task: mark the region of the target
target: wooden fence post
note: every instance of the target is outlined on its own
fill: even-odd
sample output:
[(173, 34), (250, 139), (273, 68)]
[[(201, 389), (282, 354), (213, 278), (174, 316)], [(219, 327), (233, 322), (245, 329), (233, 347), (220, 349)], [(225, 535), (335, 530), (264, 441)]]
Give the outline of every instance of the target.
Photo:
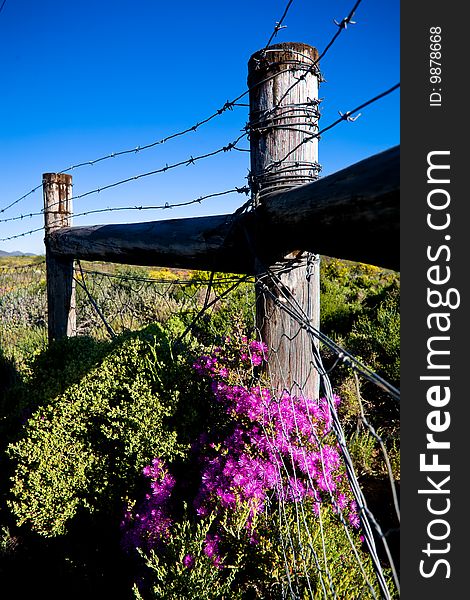
[[(281, 43), (257, 52), (250, 59), (248, 66), (248, 84), (250, 91), (250, 117), (251, 185), (255, 206), (269, 205), (269, 196), (274, 193), (313, 181), (317, 178), (318, 139), (311, 136), (317, 132), (318, 110), (318, 85), (319, 73), (315, 63), (318, 58), (318, 50), (305, 44), (295, 43)], [(284, 293), (288, 290), (288, 302), (294, 302), (306, 315), (313, 326), (319, 328), (319, 257), (305, 252), (290, 253), (283, 262), (273, 265), (259, 265), (256, 287), (257, 302), (256, 307), (257, 328), (269, 351), (268, 369), (273, 390), (280, 394), (284, 389), (295, 395), (319, 398), (319, 375), (313, 364), (311, 339), (303, 329), (281, 308), (273, 297), (285, 302)], [(267, 269), (276, 273), (274, 282)]]
[(72, 175), (61, 173), (44, 173), (43, 178), (44, 212), (45, 220), (45, 232), (47, 287), (48, 311), (48, 336), (49, 342), (76, 334), (75, 287), (73, 276), (73, 259), (56, 256), (49, 248), (49, 236), (54, 232), (65, 227), (71, 226), (72, 216)]

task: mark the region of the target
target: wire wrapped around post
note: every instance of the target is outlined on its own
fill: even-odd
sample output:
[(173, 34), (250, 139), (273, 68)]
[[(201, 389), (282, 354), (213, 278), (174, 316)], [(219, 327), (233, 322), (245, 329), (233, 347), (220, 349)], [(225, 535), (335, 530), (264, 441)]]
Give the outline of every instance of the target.
[[(250, 116), (249, 129), (251, 157), (250, 183), (254, 207), (268, 206), (272, 194), (317, 180), (319, 171), (318, 154), (318, 89), (320, 75), (317, 64), (318, 50), (302, 43), (282, 43), (260, 50), (251, 57), (248, 66), (248, 85), (250, 89)], [(257, 328), (262, 339), (268, 345), (268, 369), (272, 387), (278, 395), (284, 390), (299, 396), (319, 398), (319, 375), (312, 361), (311, 341), (306, 332), (277, 306), (268, 290), (279, 297), (279, 286), (274, 286), (269, 273), (274, 271), (281, 281), (284, 292), (293, 296), (315, 328), (319, 328), (319, 258), (300, 248), (275, 265), (257, 265)]]

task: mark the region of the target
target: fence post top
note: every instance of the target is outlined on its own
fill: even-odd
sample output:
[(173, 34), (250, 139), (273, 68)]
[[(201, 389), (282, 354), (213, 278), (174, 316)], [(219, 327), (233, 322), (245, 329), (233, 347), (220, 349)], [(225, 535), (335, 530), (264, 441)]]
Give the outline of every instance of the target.
[(274, 73), (276, 69), (281, 70), (287, 65), (310, 65), (316, 63), (319, 57), (319, 53), (316, 48), (308, 44), (300, 42), (282, 42), (259, 50), (252, 55), (248, 62), (248, 84), (250, 88), (257, 83), (265, 76), (267, 71)]
[(72, 183), (72, 175), (65, 173), (43, 173), (42, 178), (44, 183), (70, 184)]

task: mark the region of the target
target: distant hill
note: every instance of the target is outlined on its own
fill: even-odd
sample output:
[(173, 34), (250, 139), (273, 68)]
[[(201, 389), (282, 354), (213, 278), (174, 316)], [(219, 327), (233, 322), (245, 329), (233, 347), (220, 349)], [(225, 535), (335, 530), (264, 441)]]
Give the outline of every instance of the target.
[(8, 252), (1, 250), (0, 251), (0, 256), (10, 256), (14, 257), (19, 256), (35, 256), (35, 255), (30, 253), (26, 253), (19, 251)]

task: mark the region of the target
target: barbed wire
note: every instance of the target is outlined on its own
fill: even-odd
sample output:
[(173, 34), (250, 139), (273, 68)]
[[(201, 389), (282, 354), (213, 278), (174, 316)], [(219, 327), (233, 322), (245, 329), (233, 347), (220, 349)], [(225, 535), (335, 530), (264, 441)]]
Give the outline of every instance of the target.
[[(247, 131), (245, 130), (244, 132), (231, 142), (213, 151), (202, 154), (195, 157), (191, 156), (187, 159), (170, 164), (167, 164), (163, 167), (126, 178), (88, 191), (71, 197), (71, 200), (77, 200), (93, 194), (97, 193), (143, 178), (166, 172), (182, 166), (189, 166), (205, 159), (224, 153), (229, 152), (235, 148), (238, 142), (247, 136)], [(54, 206), (53, 203), (50, 207)]]
[(264, 49), (268, 48), (272, 41), (277, 35), (278, 33), (281, 29), (286, 28), (282, 24), (287, 15), (288, 12), (293, 2), (293, 0), (289, 0), (281, 17), (276, 23), (273, 31)]
[(42, 231), (44, 230), (44, 226), (41, 226), (41, 227), (24, 232), (23, 232), (19, 234), (8, 236), (9, 237), (0, 238), (0, 241), (9, 241), (15, 239), (16, 239), (30, 235), (37, 232)]
[[(159, 140), (144, 145), (131, 148), (101, 156), (96, 159), (79, 162), (57, 173), (66, 173), (84, 166), (89, 166), (118, 156), (138, 153), (142, 151), (165, 143), (176, 138), (198, 130), (202, 126), (208, 123), (228, 110), (232, 110), (234, 106), (250, 106), (247, 104), (241, 104), (240, 101), (249, 94), (250, 90), (249, 88), (231, 100), (227, 100), (223, 106), (207, 117), (197, 122), (193, 125), (175, 133), (169, 135)], [(310, 67), (312, 73), (316, 71), (318, 62), (323, 58), (333, 45), (343, 30), (347, 29), (348, 24), (352, 23), (351, 19), (362, 0), (358, 0), (346, 18), (339, 23), (334, 21), (338, 29), (317, 59)], [(0, 209), (0, 215), (35, 192), (42, 187), (43, 183), (42, 183), (21, 196), (4, 207)], [(267, 77), (268, 78), (258, 82), (254, 87), (260, 86), (278, 76), (295, 69), (289, 68)], [(299, 80), (299, 83), (307, 74), (306, 72)]]
[(135, 154), (154, 147), (158, 145), (162, 145), (171, 140), (184, 135), (188, 133), (197, 131), (200, 127), (209, 122), (226, 111), (231, 110), (236, 106), (246, 106), (237, 103), (236, 99), (233, 101), (226, 101), (222, 107), (208, 117), (185, 129), (169, 135), (159, 140), (143, 145), (108, 154), (92, 160), (80, 162), (58, 172), (61, 173), (67, 173), (84, 166), (92, 166), (100, 162), (123, 155), (131, 154)]
[[(294, 83), (289, 86), (279, 100), (277, 106), (281, 105), (284, 100), (293, 89), (310, 74), (320, 74), (319, 81), (323, 80), (319, 71), (319, 63), (324, 57), (336, 41), (342, 32), (347, 29), (347, 24), (357, 24), (351, 20), (363, 0), (357, 0), (353, 7), (350, 11), (348, 15), (339, 22), (335, 20), (333, 21), (338, 28), (338, 29), (322, 51), (314, 61), (313, 59), (311, 66), (301, 75), (298, 78)], [(276, 106), (270, 110), (275, 111)]]
[(40, 184), (28, 192), (23, 195), (19, 198), (13, 201), (9, 204), (0, 210), (0, 214), (4, 213), (5, 212), (10, 208), (14, 206), (38, 190), (43, 187), (43, 182), (40, 183), (42, 184)]
[[(134, 176), (84, 193), (70, 198), (73, 200), (79, 199), (92, 194), (145, 177), (164, 172), (170, 169), (176, 168), (184, 165), (188, 166), (197, 161), (225, 152), (232, 150), (241, 139), (248, 136), (250, 131), (257, 131), (256, 128), (252, 128), (250, 124), (246, 124), (244, 132), (234, 141), (223, 147), (209, 153), (204, 154), (197, 157), (183, 160), (153, 171)], [(279, 167), (303, 145), (315, 138), (319, 139), (321, 135), (334, 128), (344, 121), (349, 122), (354, 122), (357, 118), (353, 118), (352, 115), (392, 93), (400, 87), (400, 82), (393, 86), (345, 113), (339, 111), (340, 117), (329, 125), (315, 133), (310, 134), (304, 138), (301, 142), (288, 152), (281, 160), (271, 163), (264, 171), (268, 171)], [(42, 227), (7, 237), (0, 238), (0, 241), (7, 241), (26, 236), (44, 229)], [(41, 213), (32, 214), (32, 216), (36, 216)], [(190, 202), (195, 204), (197, 199)], [(29, 218), (28, 214), (22, 218)]]
[(165, 210), (199, 204), (206, 200), (235, 193), (247, 195), (251, 189), (247, 186), (241, 186), (226, 190), (221, 192), (217, 192), (201, 196), (189, 201), (172, 203), (165, 202), (163, 205), (128, 206), (122, 207), (114, 207), (99, 209), (95, 209), (72, 215), (74, 218), (98, 213), (122, 211), (131, 211), (136, 210), (140, 211), (151, 210)]
[[(188, 206), (195, 204), (200, 204), (205, 200), (234, 193), (244, 194), (248, 194), (250, 190), (249, 186), (232, 187), (227, 190), (199, 196), (191, 200), (173, 203), (166, 202), (159, 205), (140, 205), (117, 207), (110, 207), (92, 210), (73, 214), (73, 218), (84, 216), (96, 213), (123, 211), (129, 211), (162, 210)], [(42, 209), (41, 211), (23, 214), (18, 216), (5, 219), (0, 219), (0, 223), (15, 221), (30, 218), (37, 216), (43, 216), (46, 210)]]
[(336, 41), (342, 32), (342, 31), (346, 30), (349, 24), (356, 24), (352, 19), (362, 1), (363, 0), (357, 0), (356, 2), (346, 17), (339, 22), (335, 20), (333, 21), (338, 28), (336, 32), (317, 59), (318, 62), (324, 57), (331, 47)]
[[(131, 154), (135, 154), (165, 143), (171, 140), (196, 131), (202, 126), (208, 123), (228, 110), (233, 110), (233, 107), (240, 105), (237, 103), (238, 97), (232, 101), (226, 101), (222, 107), (207, 117), (197, 122), (193, 125), (182, 130), (150, 143), (103, 155), (95, 159), (79, 162), (56, 172), (59, 173), (67, 173), (85, 166), (92, 166), (103, 161), (120, 156)], [(42, 187), (42, 183), (6, 206), (0, 209), (1, 214), (21, 201)]]
[[(320, 139), (321, 135), (334, 128), (344, 121), (351, 122), (356, 121), (359, 115), (353, 118), (352, 115), (383, 98), (399, 88), (401, 83), (398, 83), (390, 88), (370, 99), (364, 102), (358, 106), (344, 113), (338, 111), (341, 117), (319, 131), (307, 135), (279, 161), (275, 161), (266, 167), (265, 171), (271, 170), (280, 166), (301, 147), (305, 144), (314, 139)], [(255, 128), (252, 130), (250, 125), (248, 125), (249, 130), (256, 131), (259, 131)]]
[[(392, 556), (387, 541), (387, 532), (383, 532), (377, 520), (367, 504), (362, 487), (357, 477), (348, 442), (334, 404), (333, 394), (329, 380), (313, 341), (316, 336), (314, 330), (308, 328), (308, 317), (303, 313), (296, 300), (286, 289), (277, 272), (273, 274), (272, 284), (276, 290), (272, 297), (277, 300), (276, 305), (283, 310), (290, 309), (290, 316), (312, 338), (312, 353), (315, 367), (319, 372), (332, 415), (334, 431), (343, 456), (348, 479), (353, 496), (356, 500), (366, 544), (373, 563), (382, 598), (391, 598), (375, 545), (372, 529), (376, 531), (384, 546), (398, 589), (398, 582)], [(292, 578), (288, 584), (291, 597), (298, 597), (297, 573), (303, 572), (309, 586), (310, 597), (315, 597), (308, 580), (312, 574), (307, 569), (307, 554), (313, 552), (325, 597), (338, 597), (326, 557), (326, 533), (323, 529), (320, 514), (319, 531), (310, 531), (311, 524), (307, 523), (302, 502), (294, 504), (294, 524), (289, 525), (284, 501), (280, 495), (279, 506), (280, 515), (287, 529), (281, 541), (287, 554), (291, 555), (297, 569), (292, 572)], [(99, 305), (87, 283), (84, 275), (98, 274), (102, 276), (117, 279), (119, 288), (123, 282), (148, 283), (161, 283), (195, 285), (195, 281), (181, 279), (176, 282), (150, 277), (143, 277), (118, 273), (106, 273), (83, 269), (80, 264), (75, 282), (84, 290), (92, 308), (102, 323), (106, 321), (108, 334), (114, 333), (114, 326)], [(219, 279), (212, 274), (210, 280), (200, 279), (201, 290), (206, 289), (201, 308), (191, 321), (192, 328), (200, 318), (223, 297), (227, 296), (243, 282), (254, 282), (252, 277), (234, 277), (232, 286), (209, 300), (210, 291), (217, 283), (221, 282), (227, 285), (231, 278), (225, 276)], [(328, 488), (334, 509), (343, 527), (356, 561), (358, 572), (362, 573), (364, 584), (369, 590), (372, 597), (377, 598), (377, 594), (370, 581), (363, 565), (363, 559), (358, 555), (346, 521), (338, 503)], [(363, 407), (359, 397), (362, 423), (374, 434), (374, 438), (383, 446), (383, 441), (377, 434), (365, 417)], [(288, 475), (292, 473), (291, 465), (286, 463), (280, 454), (278, 467), (281, 473)], [(314, 534), (320, 536), (324, 557), (316, 555), (313, 540)], [(139, 305), (141, 295), (134, 286), (125, 288), (125, 296), (128, 300), (133, 293)], [(390, 462), (387, 466), (391, 485), (393, 485)], [(320, 451), (321, 468), (326, 472), (323, 456)], [(114, 305), (117, 297), (113, 296), (110, 302)], [(159, 293), (168, 294), (169, 287)], [(104, 298), (110, 295), (103, 289)], [(125, 309), (131, 309), (137, 305), (135, 303)], [(313, 481), (310, 486), (315, 489)], [(301, 540), (306, 538), (306, 544)], [(280, 418), (282, 423), (282, 412)]]
[[(398, 502), (392, 470), (383, 441), (366, 418), (359, 391), (358, 373), (398, 400), (400, 392), (311, 324), (309, 317), (283, 283), (278, 273), (266, 268), (266, 280), (257, 278), (264, 293), (270, 295), (276, 306), (284, 311), (311, 339), (313, 365), (319, 374), (332, 416), (333, 428), (343, 459), (352, 494), (356, 501), (367, 548), (372, 561), (382, 598), (391, 598), (374, 540), (373, 528), (383, 542), (396, 586), (399, 591), (398, 578), (386, 537), (373, 514), (368, 508), (365, 496), (357, 476), (344, 431), (335, 407), (332, 389), (328, 374), (338, 364), (343, 363), (352, 368), (356, 382), (361, 421), (381, 447), (392, 487), (392, 493), (396, 511), (399, 518)], [(284, 521), (288, 532), (279, 536), (287, 568), (289, 562), (287, 556), (292, 556), (297, 569), (286, 570), (291, 599), (300, 597), (297, 580), (302, 569), (307, 582), (309, 597), (315, 598), (307, 568), (307, 556), (309, 552), (313, 554), (325, 599), (331, 593), (333, 597), (338, 598), (326, 558), (326, 542), (320, 513), (319, 522), (319, 533), (315, 531), (315, 536), (320, 535), (324, 563), (314, 550), (313, 535), (307, 523), (303, 503), (294, 503), (294, 525), (288, 525), (288, 518), (283, 495), (279, 492), (279, 519)], [(119, 283), (125, 282), (148, 283), (166, 283), (179, 286), (196, 284), (194, 280), (162, 280), (119, 273), (106, 273), (84, 269), (79, 262), (75, 280), (77, 284), (85, 293), (89, 303), (104, 325), (109, 335), (114, 338), (114, 330), (89, 288), (85, 275), (101, 276), (117, 279)], [(206, 287), (203, 304), (181, 337), (187, 334), (210, 308), (234, 290), (243, 282), (253, 282), (252, 277), (230, 277), (218, 279), (212, 271), (209, 281), (201, 279), (197, 284)], [(321, 130), (314, 124), (317, 130), (313, 133), (304, 129), (295, 129), (306, 137), (280, 160), (272, 163), (268, 168), (277, 168), (290, 158), (300, 146), (332, 129), (344, 121), (353, 123), (357, 118), (356, 113), (397, 89), (399, 83), (352, 110), (340, 114), (340, 118)], [(250, 124), (232, 147), (224, 147), (214, 152), (153, 171), (119, 181), (74, 197), (76, 199), (138, 179), (197, 161), (227, 150), (243, 150), (236, 147), (236, 143), (252, 131), (259, 131)], [(163, 209), (197, 203), (204, 199), (236, 192), (245, 194), (249, 188), (235, 188), (182, 203), (172, 205), (102, 208), (76, 214), (76, 217), (94, 213), (128, 210)], [(368, 588), (373, 598), (377, 597), (353, 542), (340, 506), (327, 485), (334, 509), (343, 525), (359, 570), (364, 578), (364, 591)], [(335, 364), (328, 371), (324, 368), (318, 348), (314, 343), (320, 341), (336, 354)], [(361, 0), (359, 0), (347, 17), (337, 24), (338, 31), (315, 63), (326, 53), (343, 30), (353, 23), (351, 19)], [(280, 454), (278, 469), (288, 475), (293, 471), (296, 485), (294, 460), (291, 453), (292, 465), (286, 464)], [(291, 89), (306, 77), (312, 66), (310, 66), (282, 97), (273, 110), (279, 107)], [(287, 3), (282, 19), (277, 23), (268, 45), (278, 32), (293, 0)], [(230, 286), (220, 294), (210, 297), (214, 287), (220, 281)], [(22, 215), (0, 221), (5, 222), (41, 215), (42, 211), (36, 214)], [(31, 231), (1, 239), (5, 241), (40, 231), (42, 227)], [(133, 152), (129, 150), (98, 159), (94, 162)], [(1, 213), (38, 189), (39, 186), (1, 211)], [(319, 443), (321, 464), (325, 476), (326, 470), (323, 455)], [(307, 543), (303, 543), (302, 534), (306, 530)], [(95, 162), (79, 163), (71, 169)], [(312, 114), (311, 118), (319, 118)]]
[[(97, 193), (146, 177), (166, 172), (173, 169), (183, 166), (188, 166), (205, 159), (224, 153), (229, 152), (236, 148), (237, 143), (248, 135), (246, 129), (233, 141), (215, 150), (195, 157), (191, 156), (187, 159), (170, 164), (166, 164), (164, 167), (129, 177), (88, 191), (81, 194), (75, 195), (70, 198), (71, 201), (83, 198), (90, 195)], [(0, 241), (7, 241), (31, 234), (41, 230), (43, 228), (37, 228), (18, 234), (2, 238), (0, 238)], [(33, 213), (28, 213), (9, 220), (19, 220), (29, 218), (43, 214), (44, 208), (41, 212)], [(49, 205), (48, 210), (60, 204), (58, 202)], [(199, 203), (199, 199), (194, 199), (191, 204)], [(170, 205), (165, 204), (162, 208), (170, 208)], [(245, 194), (245, 188), (240, 188)], [(3, 220), (0, 222), (5, 222), (8, 220)], [(211, 195), (206, 196), (211, 198)], [(237, 188), (233, 188), (237, 191)]]

